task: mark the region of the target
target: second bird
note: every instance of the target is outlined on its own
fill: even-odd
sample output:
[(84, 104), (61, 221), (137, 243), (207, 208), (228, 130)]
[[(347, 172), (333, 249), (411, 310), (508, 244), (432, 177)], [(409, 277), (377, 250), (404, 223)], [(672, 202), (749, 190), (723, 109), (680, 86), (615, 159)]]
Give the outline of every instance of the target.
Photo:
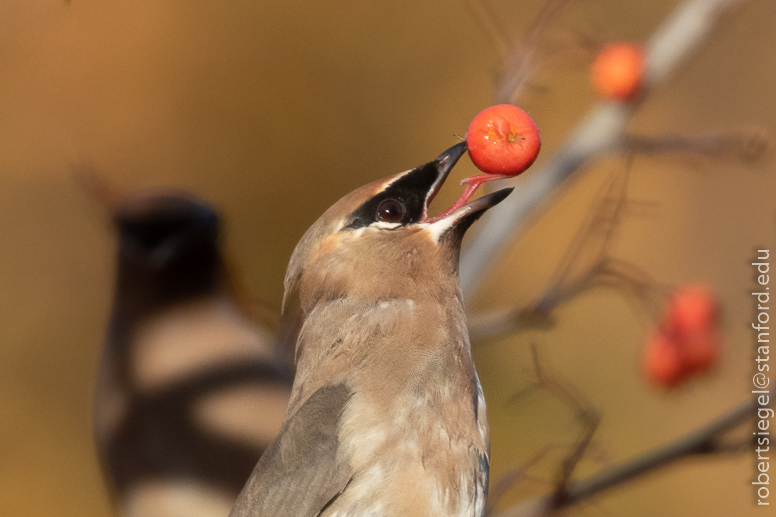
[(181, 192), (161, 191), (128, 196), (110, 207), (118, 239), (116, 285), (113, 309), (95, 391), (94, 432), (100, 459), (118, 509), (123, 517), (225, 517), (265, 447), (272, 442), (283, 419), (291, 383), (291, 369), (284, 367), (270, 335), (249, 318), (238, 300), (222, 248), (219, 216), (207, 202)]

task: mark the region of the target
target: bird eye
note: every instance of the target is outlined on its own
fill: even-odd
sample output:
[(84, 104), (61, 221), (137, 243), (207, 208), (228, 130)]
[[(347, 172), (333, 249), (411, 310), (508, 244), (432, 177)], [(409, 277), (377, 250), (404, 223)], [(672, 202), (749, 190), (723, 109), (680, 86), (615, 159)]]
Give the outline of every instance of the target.
[(378, 205), (377, 212), (377, 216), (378, 220), (391, 223), (396, 223), (402, 220), (404, 213), (404, 208), (400, 202), (394, 199), (385, 199)]

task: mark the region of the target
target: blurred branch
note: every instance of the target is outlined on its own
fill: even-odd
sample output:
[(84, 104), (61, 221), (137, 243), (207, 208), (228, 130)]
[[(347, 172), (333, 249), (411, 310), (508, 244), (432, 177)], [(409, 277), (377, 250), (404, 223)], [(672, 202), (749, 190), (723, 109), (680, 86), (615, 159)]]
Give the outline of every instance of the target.
[(708, 37), (721, 14), (744, 0), (684, 0), (655, 33), (646, 45), (646, 68), (645, 83), (642, 94), (637, 100), (628, 103), (610, 102), (598, 102), (552, 156), (527, 176), (523, 177), (518, 189), (502, 203), (495, 215), (491, 214), (480, 226), (480, 231), (462, 258), (460, 270), (462, 290), (469, 298), (482, 282), (495, 260), (521, 229), (530, 213), (547, 201), (560, 184), (593, 157), (607, 153), (620, 152), (627, 149), (626, 125), (653, 87), (661, 82), (696, 50)]
[(590, 445), (593, 437), (600, 423), (601, 418), (599, 412), (572, 386), (547, 374), (540, 360), (537, 346), (532, 344), (532, 354), (537, 376), (537, 382), (536, 386), (547, 391), (571, 407), (583, 424), (583, 431), (571, 453), (565, 458), (561, 465), (554, 493), (556, 498), (565, 497), (573, 473)]
[(523, 465), (516, 469), (511, 470), (502, 476), (499, 480), (492, 482), (490, 487), (486, 505), (486, 516), (492, 515), (493, 509), (501, 498), (513, 488), (522, 482), (532, 479), (528, 475), (529, 470), (537, 464), (548, 455), (552, 447), (548, 446), (527, 460)]
[(660, 305), (650, 295), (659, 295), (663, 290), (648, 274), (633, 264), (616, 259), (606, 258), (592, 268), (588, 274), (572, 284), (548, 292), (538, 301), (524, 307), (512, 308), (501, 308), (468, 317), (468, 325), (471, 341), (498, 337), (530, 329), (552, 328), (554, 322), (552, 315), (552, 310), (583, 292), (601, 286), (612, 287), (623, 290), (639, 299), (651, 309)]
[(763, 131), (745, 131), (700, 137), (691, 137), (676, 135), (669, 135), (661, 137), (650, 137), (626, 135), (625, 145), (627, 149), (635, 153), (644, 154), (660, 154), (676, 152), (681, 153), (693, 153), (711, 157), (723, 157), (728, 156), (747, 161), (753, 161), (758, 159), (766, 152), (768, 145), (768, 141)]
[[(631, 155), (623, 173), (617, 172), (611, 181), (602, 188), (575, 236), (548, 283), (539, 300), (524, 306), (502, 308), (469, 317), (468, 325), (471, 339), (475, 341), (479, 339), (497, 337), (530, 328), (547, 328), (554, 324), (550, 314), (558, 306), (587, 290), (601, 286), (618, 288), (634, 296), (647, 305), (651, 303), (650, 295), (659, 294), (659, 286), (648, 274), (635, 265), (622, 260), (612, 258), (609, 254), (614, 235), (627, 203), (627, 188), (632, 159)], [(571, 278), (573, 268), (582, 262), (590, 264), (584, 271)], [(584, 255), (593, 256), (592, 260), (585, 260)]]
[[(749, 162), (760, 159), (768, 147), (768, 140), (762, 131), (724, 133), (710, 136), (694, 137), (671, 135), (663, 137), (626, 136), (625, 145), (630, 151), (624, 173), (616, 173), (613, 180), (602, 189), (572, 242), (566, 251), (539, 299), (523, 306), (501, 308), (469, 316), (469, 327), (471, 340), (498, 337), (532, 328), (548, 328), (553, 325), (552, 310), (585, 291), (602, 286), (618, 289), (636, 298), (650, 311), (658, 309), (667, 293), (650, 275), (634, 264), (610, 256), (609, 251), (618, 225), (628, 204), (627, 195), (628, 180), (634, 154), (658, 154), (676, 152), (717, 158), (730, 157)], [(585, 262), (584, 255), (596, 257), (585, 271), (569, 281), (573, 267)], [(596, 239), (596, 231), (602, 234)]]
[[(527, 388), (512, 396), (509, 401), (510, 405), (520, 402), (529, 394), (539, 390), (546, 392), (574, 411), (575, 415), (581, 422), (583, 426), (581, 434), (572, 450), (562, 462), (555, 485), (556, 489), (553, 493), (564, 494), (575, 469), (590, 445), (601, 419), (599, 413), (581, 393), (573, 386), (548, 372), (541, 359), (538, 346), (531, 344), (531, 352), (536, 378), (535, 382)], [(550, 451), (550, 447), (546, 447), (540, 454), (535, 456), (519, 469), (510, 472), (495, 484), (497, 489), (495, 495), (489, 495), (487, 516), (492, 514), (492, 509), (501, 497), (523, 480), (528, 479), (528, 470)]]
[(533, 74), (533, 70), (536, 66), (540, 38), (551, 24), (555, 22), (570, 0), (547, 0), (528, 29), (526, 35), (522, 40), (514, 43), (512, 52), (503, 59), (505, 65), (503, 75), (500, 81), (496, 96), (496, 104), (509, 103), (514, 103), (528, 84)]
[[(753, 398), (703, 427), (684, 436), (671, 443), (653, 450), (584, 480), (572, 483), (564, 490), (557, 490), (548, 496), (532, 499), (504, 512), (498, 513), (495, 517), (538, 517), (548, 515), (578, 503), (606, 490), (613, 488), (642, 475), (685, 458), (740, 452), (753, 443), (751, 438), (731, 442), (724, 439), (727, 435), (755, 417), (758, 406), (757, 401)], [(775, 393), (771, 389), (770, 398)]]
[[(657, 138), (627, 135), (625, 144), (630, 151), (624, 173), (616, 173), (612, 181), (605, 185), (566, 251), (539, 299), (523, 306), (501, 308), (470, 316), (468, 324), (471, 339), (475, 341), (480, 339), (498, 337), (532, 328), (548, 328), (553, 325), (552, 310), (587, 290), (602, 286), (618, 289), (637, 298), (649, 311), (656, 310), (661, 304), (667, 292), (651, 276), (634, 264), (612, 257), (609, 253), (615, 232), (627, 206), (627, 186), (634, 153), (653, 154), (676, 152), (695, 154), (717, 158), (729, 156), (746, 161), (754, 161), (763, 155), (769, 144), (762, 131), (745, 132), (734, 132), (702, 137), (691, 137), (671, 135)], [(592, 264), (582, 273), (571, 279), (573, 267), (585, 262)], [(592, 255), (596, 257), (591, 261), (584, 258)]]

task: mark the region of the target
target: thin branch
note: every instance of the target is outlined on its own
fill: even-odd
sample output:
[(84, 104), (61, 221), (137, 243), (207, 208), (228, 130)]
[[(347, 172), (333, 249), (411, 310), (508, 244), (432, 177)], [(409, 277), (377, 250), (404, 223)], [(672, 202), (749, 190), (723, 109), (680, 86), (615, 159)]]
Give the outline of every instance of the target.
[[(769, 143), (762, 132), (738, 132), (702, 137), (669, 136), (661, 138), (627, 136), (626, 145), (630, 151), (624, 173), (618, 173), (599, 192), (578, 231), (553, 273), (539, 302), (533, 302), (527, 306), (504, 308), (469, 317), (469, 329), (472, 340), (502, 336), (530, 328), (547, 328), (552, 325), (551, 312), (558, 306), (584, 291), (595, 287), (604, 286), (625, 290), (641, 302), (651, 315), (657, 311), (668, 294), (668, 290), (658, 285), (651, 276), (633, 264), (610, 257), (609, 253), (619, 221), (627, 205), (626, 191), (634, 153), (653, 154), (672, 152), (692, 153), (715, 157), (730, 156), (749, 161), (761, 158)], [(585, 273), (572, 282), (568, 281), (573, 266), (579, 262), (585, 250), (598, 246), (593, 252), (597, 257)], [(595, 231), (603, 227), (602, 237), (595, 241)]]
[[(495, 517), (540, 517), (570, 506), (643, 475), (686, 458), (740, 452), (746, 443), (752, 444), (751, 438), (746, 442), (739, 441), (731, 443), (724, 440), (726, 435), (754, 418), (758, 407), (757, 401), (753, 398), (703, 427), (687, 434), (673, 442), (657, 448), (601, 473), (571, 484), (565, 494), (560, 498), (556, 493), (530, 500), (504, 512), (499, 513)], [(769, 395), (774, 396), (773, 389)]]
[(768, 141), (763, 132), (759, 131), (749, 132), (739, 132), (699, 137), (691, 137), (676, 135), (669, 135), (657, 138), (631, 135), (626, 136), (625, 146), (632, 152), (651, 155), (669, 153), (692, 153), (712, 157), (723, 157), (728, 156), (747, 161), (754, 161), (762, 157), (768, 147)]
[(507, 307), (467, 316), (470, 339), (474, 341), (499, 337), (531, 329), (548, 329), (553, 327), (555, 322), (551, 314), (554, 309), (585, 291), (602, 286), (623, 290), (641, 301), (651, 315), (658, 310), (667, 292), (666, 288), (660, 285), (645, 272), (633, 264), (616, 259), (606, 258), (593, 267), (588, 274), (571, 283), (546, 292), (539, 300), (522, 307)]
[(600, 190), (572, 243), (567, 249), (549, 283), (549, 291), (558, 290), (568, 278), (574, 264), (578, 262), (583, 252), (587, 249), (593, 247), (595, 243), (593, 238), (597, 229), (601, 227), (605, 228), (597, 250), (592, 253), (596, 257), (589, 269), (593, 269), (604, 260), (613, 238), (615, 229), (619, 222), (627, 200), (627, 190), (632, 163), (632, 155), (630, 155), (623, 172), (618, 172), (614, 174), (611, 181)]
[[(608, 256), (616, 228), (626, 207), (628, 182), (632, 159), (630, 154), (624, 172), (614, 174), (612, 180), (602, 187), (570, 245), (552, 275), (540, 299), (526, 306), (491, 311), (484, 314), (471, 316), (468, 323), (471, 340), (489, 338), (516, 332), (525, 328), (548, 327), (552, 325), (551, 313), (557, 306), (587, 290), (600, 286), (620, 288), (648, 303), (647, 297), (654, 291), (652, 278), (636, 266)], [(595, 256), (591, 263), (582, 274), (578, 274), (574, 280), (569, 280), (573, 266), (583, 260), (579, 259), (586, 252)], [(596, 233), (602, 234), (596, 239)]]
[(530, 458), (522, 465), (519, 468), (510, 470), (499, 479), (491, 484), (486, 505), (486, 515), (490, 515), (493, 509), (500, 499), (520, 482), (530, 479), (528, 475), (528, 471), (546, 457), (553, 446), (548, 446), (541, 451)]
[[(530, 386), (511, 397), (508, 403), (513, 404), (522, 400), (527, 394), (539, 390), (545, 391), (573, 410), (577, 417), (582, 421), (583, 429), (576, 443), (569, 454), (564, 459), (555, 482), (554, 497), (559, 500), (566, 497), (570, 481), (578, 464), (583, 458), (590, 445), (601, 420), (599, 413), (581, 393), (569, 384), (547, 372), (540, 356), (539, 349), (535, 344), (530, 344), (531, 356), (537, 380)], [(513, 476), (513, 482), (508, 486), (501, 485), (500, 497), (508, 490), (515, 486), (521, 477), (527, 477), (527, 467), (519, 471), (519, 476)], [(488, 505), (491, 509), (495, 502)]]
[(555, 499), (561, 499), (566, 497), (570, 480), (577, 466), (582, 459), (591, 442), (600, 422), (600, 416), (597, 410), (577, 391), (563, 382), (547, 374), (542, 366), (539, 355), (538, 347), (534, 344), (531, 348), (533, 359), (538, 380), (537, 386), (549, 392), (564, 402), (576, 412), (578, 417), (582, 420), (584, 427), (583, 431), (571, 453), (565, 458), (561, 465), (554, 493)]
[(708, 37), (722, 13), (745, 0), (684, 0), (655, 33), (646, 45), (647, 65), (643, 95), (631, 103), (598, 102), (552, 156), (538, 166), (532, 173), (518, 179), (519, 188), (492, 214), (480, 226), (481, 230), (462, 258), (460, 270), (462, 288), (468, 299), (478, 288), (494, 261), (522, 228), (529, 214), (547, 201), (560, 184), (593, 157), (607, 153), (619, 152), (626, 148), (625, 127), (651, 89), (662, 81), (682, 63), (688, 59)]
[(547, 0), (543, 5), (536, 17), (529, 28), (524, 41), (531, 45), (537, 45), (539, 39), (546, 31), (548, 27), (552, 25), (558, 18), (564, 9), (571, 0)]
[(539, 46), (539, 40), (549, 26), (554, 23), (570, 0), (547, 0), (528, 29), (526, 35), (522, 40), (515, 43), (513, 51), (504, 60), (505, 64), (504, 73), (496, 92), (496, 103), (514, 103), (525, 88), (533, 75), (532, 71), (536, 65), (536, 58)]

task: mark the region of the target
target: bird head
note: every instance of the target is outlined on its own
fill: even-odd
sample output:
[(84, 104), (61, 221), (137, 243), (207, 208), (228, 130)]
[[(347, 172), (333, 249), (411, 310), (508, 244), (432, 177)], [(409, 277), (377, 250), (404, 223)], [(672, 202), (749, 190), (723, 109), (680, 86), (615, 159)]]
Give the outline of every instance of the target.
[(429, 217), (429, 206), (458, 160), (466, 151), (466, 144), (462, 142), (445, 151), (432, 161), (410, 170), (368, 184), (343, 197), (322, 215), (303, 236), (292, 255), (285, 280), (284, 319), (297, 318), (301, 314), (293, 315), (295, 306), (305, 314), (318, 302), (353, 296), (371, 304), (404, 296), (441, 296), (440, 290), (458, 297), (458, 261), (462, 239), (467, 229), (488, 209), (496, 205), (509, 195), (511, 188), (494, 191), (439, 217)]
[(133, 292), (144, 297), (143, 303), (154, 305), (211, 291), (216, 285), (221, 274), (222, 261), (219, 250), (219, 219), (214, 209), (205, 202), (185, 193), (168, 191), (132, 196), (125, 199), (113, 209), (113, 222), (119, 237), (118, 254), (118, 289), (131, 297)]

